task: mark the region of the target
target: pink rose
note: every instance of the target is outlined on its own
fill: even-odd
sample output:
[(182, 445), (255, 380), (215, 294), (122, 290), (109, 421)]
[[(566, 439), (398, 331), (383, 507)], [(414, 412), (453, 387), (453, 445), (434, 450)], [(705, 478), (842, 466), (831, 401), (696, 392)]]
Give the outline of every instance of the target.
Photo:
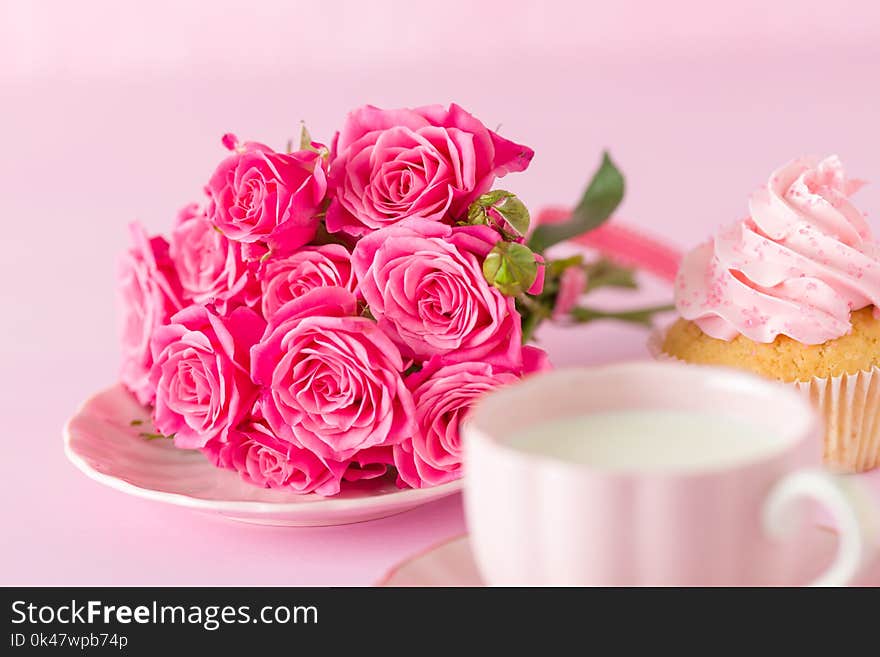
[(394, 448), (388, 445), (381, 447), (369, 447), (360, 451), (351, 458), (342, 477), (343, 481), (359, 481), (369, 479), (377, 479), (386, 475), (389, 469), (394, 467)]
[(173, 264), (168, 255), (169, 248), (165, 238), (157, 237), (149, 238), (140, 224), (132, 223), (129, 228), (134, 244), (120, 260), (118, 278), (118, 295), (121, 308), (120, 329), (122, 356), (120, 379), (143, 405), (152, 404), (156, 390), (150, 385), (149, 374), (153, 361), (150, 349), (150, 339), (155, 329), (167, 323), (171, 316), (182, 307), (182, 293)]
[(449, 364), (436, 357), (428, 361), (421, 370), (407, 377), (406, 382), (412, 393), (416, 408), (417, 429), (412, 439), (394, 446), (394, 457), (400, 480), (410, 487), (417, 488), (438, 485), (461, 477), (462, 451), (459, 428), (473, 404), (488, 391), (518, 381), (520, 377), (508, 371), (498, 370), (483, 362), (468, 362)]
[(171, 324), (156, 329), (151, 344), (153, 359), (150, 381), (156, 391), (154, 422), (158, 431), (167, 436), (174, 435), (175, 445), (182, 448), (201, 448), (211, 439), (225, 436), (228, 430), (236, 426), (251, 410), (257, 391), (249, 376), (249, 350), (262, 334), (266, 323), (248, 307), (238, 307), (225, 317), (220, 317), (206, 307), (193, 305), (182, 310), (171, 318)]
[(304, 248), (292, 255), (284, 258), (273, 258), (266, 265), (261, 274), (262, 300), (263, 315), (268, 319), (284, 304), (314, 289), (335, 286), (342, 287), (353, 292), (356, 284), (352, 269), (350, 254), (346, 248), (338, 244), (328, 244), (320, 246)]
[(353, 235), (360, 235), (414, 215), (437, 221), (462, 217), (473, 200), (491, 187), (494, 180), (508, 173), (525, 170), (534, 154), (531, 149), (502, 138), (456, 104), (451, 104), (448, 110), (438, 105), (414, 109), (384, 110), (367, 105), (350, 113), (343, 128), (335, 137), (330, 165), (330, 182), (335, 194), (327, 213), (326, 224), (330, 232), (344, 231)]
[(559, 289), (557, 293), (553, 310), (553, 319), (557, 321), (568, 316), (570, 312), (577, 304), (580, 297), (586, 290), (588, 280), (587, 275), (583, 268), (579, 266), (571, 266), (564, 269), (560, 277), (559, 284)]
[(398, 344), (404, 356), (426, 359), (434, 355), (449, 355), (460, 361), (486, 361), (514, 370), (521, 366), (521, 322), (512, 298), (505, 296), (487, 283), (482, 272), (482, 261), (500, 237), (488, 226), (453, 227), (421, 218), (412, 218), (366, 235), (357, 244), (351, 256), (360, 291), (380, 327)]
[(264, 488), (285, 489), (298, 493), (315, 493), (326, 496), (338, 494), (346, 464), (332, 462), (326, 463), (309, 451), (277, 438), (268, 427), (257, 421), (247, 421), (239, 427), (229, 431), (226, 441), (212, 440), (203, 449), (215, 466), (234, 470), (247, 482)]
[(373, 479), (384, 476), (394, 464), (393, 448), (388, 446), (366, 448), (360, 451), (348, 462), (343, 479), (350, 482)]
[(265, 145), (247, 141), (219, 164), (206, 188), (211, 200), (208, 210), (208, 218), (230, 239), (250, 244), (257, 243), (264, 244), (270, 250), (288, 253), (312, 240), (315, 235), (319, 221), (316, 215), (325, 196), (327, 187), (323, 160), (319, 153), (307, 150), (286, 154), (276, 152)]
[(170, 247), (170, 256), (174, 263), (186, 298), (196, 304), (215, 304), (221, 313), (226, 313), (228, 308), (240, 305), (254, 306), (259, 302), (260, 290), (252, 269), (243, 259), (240, 244), (230, 240), (218, 231), (196, 204), (191, 204), (180, 211), (177, 223), (171, 234)]
[(391, 444), (409, 436), (412, 428), (413, 403), (400, 375), (404, 365), (398, 349), (372, 320), (354, 315), (358, 307), (354, 295), (339, 287), (317, 289), (288, 303), (273, 315), (262, 341), (252, 349), (252, 378), (263, 387), (260, 406), (267, 423), (278, 436), (312, 451), (324, 459), (347, 460), (364, 448)]

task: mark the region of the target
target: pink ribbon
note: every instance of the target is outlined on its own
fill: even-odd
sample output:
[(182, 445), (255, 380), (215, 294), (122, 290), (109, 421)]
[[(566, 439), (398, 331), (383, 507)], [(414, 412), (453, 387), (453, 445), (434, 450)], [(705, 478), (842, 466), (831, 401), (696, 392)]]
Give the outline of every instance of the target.
[[(591, 248), (618, 264), (646, 271), (670, 283), (674, 282), (683, 254), (676, 248), (658, 239), (645, 235), (641, 230), (612, 219), (599, 227), (572, 240), (576, 243)], [(567, 208), (551, 207), (540, 211), (537, 220), (537, 225), (556, 223), (567, 220), (571, 213)]]

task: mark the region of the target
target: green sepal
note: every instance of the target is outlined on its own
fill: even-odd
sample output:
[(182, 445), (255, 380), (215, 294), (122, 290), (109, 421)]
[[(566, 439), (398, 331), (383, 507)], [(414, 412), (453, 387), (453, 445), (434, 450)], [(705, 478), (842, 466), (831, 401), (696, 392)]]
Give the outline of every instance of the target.
[(538, 263), (535, 255), (527, 246), (514, 242), (499, 241), (486, 257), (482, 268), (485, 279), (504, 295), (514, 297), (528, 290), (536, 280), (538, 272)]
[[(513, 240), (519, 239), (527, 234), (530, 224), (530, 215), (528, 209), (516, 195), (505, 190), (493, 190), (480, 196), (469, 206), (467, 216), (467, 223), (474, 225), (489, 225), (499, 230), (506, 239)], [(491, 215), (497, 214), (500, 220)]]

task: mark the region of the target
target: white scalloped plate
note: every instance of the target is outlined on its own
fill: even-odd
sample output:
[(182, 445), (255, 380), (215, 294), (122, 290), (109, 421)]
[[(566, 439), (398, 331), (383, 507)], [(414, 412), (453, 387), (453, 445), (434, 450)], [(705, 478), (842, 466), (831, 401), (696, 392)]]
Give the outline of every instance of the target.
[(263, 489), (242, 481), (236, 473), (214, 467), (199, 451), (177, 449), (167, 440), (146, 440), (139, 434), (152, 429), (149, 414), (120, 384), (99, 392), (85, 403), (67, 423), (64, 430), (65, 454), (75, 466), (95, 481), (132, 495), (207, 512), (250, 523), (284, 526), (322, 526), (346, 524), (381, 518), (400, 513), (458, 492), (463, 482), (457, 481), (432, 488), (400, 490), (388, 479), (358, 482), (339, 495), (327, 498), (313, 494), (299, 495), (279, 490)]

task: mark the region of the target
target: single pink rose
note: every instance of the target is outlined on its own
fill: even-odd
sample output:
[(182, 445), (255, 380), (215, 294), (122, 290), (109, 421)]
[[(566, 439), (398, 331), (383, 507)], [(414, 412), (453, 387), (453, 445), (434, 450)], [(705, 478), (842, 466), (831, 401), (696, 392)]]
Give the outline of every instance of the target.
[(272, 258), (266, 263), (260, 274), (262, 293), (262, 308), (264, 317), (268, 319), (276, 313), (279, 308), (288, 302), (312, 290), (323, 287), (339, 286), (353, 292), (357, 284), (352, 271), (350, 252), (343, 246), (338, 244), (327, 244), (320, 246), (303, 248), (292, 255), (282, 258)]
[(182, 448), (201, 448), (210, 440), (218, 437), (222, 438), (249, 413), (258, 392), (248, 375), (250, 347), (259, 340), (266, 324), (253, 310), (243, 306), (235, 309), (227, 316), (220, 317), (207, 307), (192, 305), (172, 316), (169, 324), (155, 330), (151, 343), (153, 362), (149, 380), (156, 390), (154, 421), (157, 430), (167, 436), (174, 435), (175, 445)]
[(378, 478), (384, 476), (394, 464), (393, 447), (389, 446), (367, 448), (358, 452), (348, 462), (343, 479), (351, 482)]
[(558, 290), (553, 310), (553, 319), (557, 321), (566, 317), (576, 305), (581, 296), (586, 290), (588, 281), (586, 273), (582, 267), (578, 266), (573, 266), (565, 268), (560, 277)]
[(330, 182), (334, 197), (327, 211), (326, 224), (330, 232), (342, 231), (359, 236), (413, 215), (437, 221), (463, 217), (472, 201), (490, 189), (495, 179), (508, 173), (525, 170), (534, 154), (532, 150), (501, 137), (457, 105), (453, 104), (447, 109), (437, 105), (413, 109), (385, 110), (367, 105), (350, 113), (342, 129), (335, 137), (330, 161)]
[(511, 297), (507, 297), (487, 283), (482, 272), (482, 261), (500, 237), (488, 226), (452, 227), (422, 218), (412, 218), (366, 235), (356, 244), (352, 257), (359, 290), (380, 327), (398, 344), (404, 356), (426, 359), (434, 355), (446, 355), (460, 361), (487, 361), (514, 371), (521, 366), (521, 320)]
[(267, 146), (253, 142), (246, 142), (235, 148), (235, 152), (221, 162), (210, 179), (206, 189), (210, 197), (208, 217), (228, 239), (250, 244), (256, 247), (245, 251), (245, 257), (255, 257), (263, 246), (274, 252), (289, 253), (312, 240), (315, 235), (319, 221), (317, 215), (327, 190), (323, 159), (320, 154), (309, 150), (298, 151), (290, 154), (277, 153)]
[(170, 237), (170, 256), (175, 265), (186, 300), (199, 305), (214, 304), (222, 315), (237, 305), (256, 306), (260, 299), (260, 288), (252, 266), (243, 259), (240, 243), (230, 240), (218, 231), (197, 204), (191, 204), (182, 209)]
[(273, 315), (262, 341), (252, 349), (252, 378), (263, 387), (260, 408), (268, 424), (279, 437), (312, 451), (322, 458), (342, 461), (369, 447), (393, 444), (411, 435), (414, 408), (410, 394), (402, 380), (403, 360), (396, 346), (370, 319), (353, 315), (357, 310), (356, 297), (343, 288), (332, 287), (314, 290), (286, 304)]
[(411, 440), (395, 445), (394, 456), (400, 481), (413, 488), (434, 486), (460, 478), (462, 473), (462, 448), (459, 429), (473, 404), (486, 393), (501, 386), (515, 383), (520, 378), (512, 372), (496, 369), (484, 362), (468, 362), (448, 364), (436, 357), (428, 361), (421, 370), (407, 377), (406, 382), (412, 393), (416, 408), (417, 429)]
[(170, 317), (182, 307), (182, 292), (173, 263), (169, 257), (169, 246), (165, 239), (158, 236), (149, 239), (140, 223), (132, 223), (130, 227), (133, 245), (120, 260), (118, 275), (118, 294), (121, 311), (120, 320), (120, 332), (122, 355), (120, 380), (135, 396), (144, 405), (152, 404), (156, 389), (150, 384), (149, 375), (153, 361), (150, 349), (150, 338), (155, 330), (169, 321)]
[(309, 451), (277, 438), (265, 424), (250, 419), (229, 432), (226, 441), (212, 440), (202, 449), (215, 466), (236, 471), (244, 481), (264, 488), (283, 489), (302, 494), (315, 493), (325, 496), (331, 496), (339, 493), (341, 480), (348, 464), (333, 462), (325, 462)]

